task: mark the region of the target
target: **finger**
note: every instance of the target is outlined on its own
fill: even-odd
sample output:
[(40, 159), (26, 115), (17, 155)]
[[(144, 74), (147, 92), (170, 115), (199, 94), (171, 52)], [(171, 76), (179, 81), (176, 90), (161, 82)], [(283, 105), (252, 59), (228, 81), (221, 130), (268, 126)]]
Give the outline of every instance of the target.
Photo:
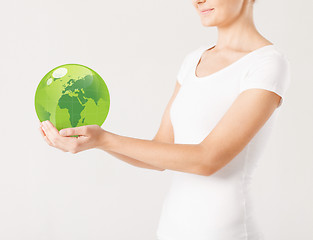
[(49, 145), (51, 146), (53, 144), (51, 142), (46, 135), (43, 129), (43, 125), (41, 122), (40, 125), (39, 130), (41, 134), (44, 139), (48, 144)]
[(58, 131), (54, 126), (49, 120), (42, 122), (44, 132), (47, 137), (53, 145), (55, 145), (57, 140), (60, 138), (59, 132)]
[(86, 135), (87, 131), (87, 130), (86, 126), (79, 126), (81, 127), (71, 128), (67, 128), (60, 130), (59, 134), (62, 136), (66, 136), (81, 135)]
[(53, 134), (58, 134), (58, 131), (56, 127), (48, 120), (44, 121), (43, 120), (42, 124), (44, 128), (44, 130), (47, 130), (44, 132), (55, 133)]
[(48, 145), (52, 146), (52, 143), (51, 142), (45, 134), (45, 133), (42, 128), (43, 127), (39, 127), (39, 130), (42, 136), (47, 143)]
[(40, 131), (42, 136), (44, 139), (48, 144), (48, 145), (52, 146), (53, 144), (52, 143), (47, 136), (43, 127), (40, 127)]
[(40, 133), (42, 136), (43, 138), (45, 135), (45, 134), (42, 128), (42, 126), (40, 126), (39, 129)]

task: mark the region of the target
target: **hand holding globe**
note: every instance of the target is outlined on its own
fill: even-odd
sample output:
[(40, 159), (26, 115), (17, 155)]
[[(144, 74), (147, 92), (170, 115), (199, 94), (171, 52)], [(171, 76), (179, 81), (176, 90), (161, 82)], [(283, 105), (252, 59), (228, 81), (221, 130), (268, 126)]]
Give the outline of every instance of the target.
[[(101, 127), (108, 114), (110, 103), (110, 98), (108, 89), (102, 78), (93, 70), (85, 66), (77, 64), (66, 64), (55, 68), (48, 72), (41, 80), (37, 88), (35, 96), (35, 107), (37, 115), (41, 123), (40, 132), (48, 144), (59, 148), (65, 151), (75, 152), (88, 149), (92, 147), (97, 147), (100, 140), (100, 136), (105, 132)], [(79, 138), (67, 138), (71, 136)], [(63, 129), (64, 131), (58, 132)]]
[[(59, 132), (56, 128), (49, 120), (40, 123), (39, 131), (40, 131), (42, 136), (48, 145), (59, 149), (65, 152), (78, 153), (78, 152), (94, 148), (98, 148), (105, 149), (106, 143), (106, 137), (109, 132), (103, 130), (100, 126), (96, 125), (92, 125), (82, 126), (74, 128), (63, 129)], [(69, 137), (73, 135), (78, 135), (78, 137)]]

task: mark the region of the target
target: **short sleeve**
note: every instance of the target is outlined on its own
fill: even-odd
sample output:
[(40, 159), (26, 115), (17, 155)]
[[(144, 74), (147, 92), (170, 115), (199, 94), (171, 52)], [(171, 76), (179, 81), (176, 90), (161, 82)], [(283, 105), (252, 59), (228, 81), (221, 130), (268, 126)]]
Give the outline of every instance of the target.
[(203, 45), (191, 51), (185, 55), (182, 62), (177, 74), (177, 80), (180, 84), (181, 85), (184, 83), (185, 79), (186, 78), (189, 71), (192, 70), (193, 66), (194, 66), (195, 58), (200, 53), (204, 46)]
[(240, 93), (248, 89), (254, 88), (258, 88), (268, 90), (274, 92), (280, 96), (281, 96), (280, 102), (278, 106), (279, 107), (282, 105), (285, 94), (290, 85), (291, 80), (290, 73), (290, 63), (288, 59), (282, 54), (273, 54), (275, 55), (268, 56), (262, 59), (259, 59), (260, 61), (251, 66), (247, 74), (242, 80), (240, 84)]

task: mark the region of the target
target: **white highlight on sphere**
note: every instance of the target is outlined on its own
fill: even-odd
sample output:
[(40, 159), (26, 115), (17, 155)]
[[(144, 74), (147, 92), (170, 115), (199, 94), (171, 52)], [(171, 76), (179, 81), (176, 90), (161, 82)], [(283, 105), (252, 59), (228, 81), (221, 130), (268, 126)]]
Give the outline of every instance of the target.
[(52, 83), (53, 79), (51, 78), (50, 77), (47, 81), (47, 85), (50, 85)]
[(66, 75), (68, 70), (65, 68), (59, 68), (55, 70), (52, 75), (54, 78), (60, 78)]

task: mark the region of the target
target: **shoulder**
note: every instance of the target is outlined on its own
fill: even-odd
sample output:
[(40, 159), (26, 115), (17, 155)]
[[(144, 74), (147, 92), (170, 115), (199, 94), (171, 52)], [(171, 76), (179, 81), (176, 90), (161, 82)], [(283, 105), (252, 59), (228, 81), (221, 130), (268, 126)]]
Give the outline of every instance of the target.
[(271, 69), (277, 71), (289, 71), (290, 66), (290, 62), (288, 58), (285, 53), (284, 53), (275, 46), (274, 46), (267, 51), (263, 52), (260, 56), (256, 56), (253, 61), (250, 62), (249, 71), (255, 71), (255, 70), (264, 68), (269, 70)]
[(198, 47), (193, 49), (186, 52), (185, 53), (180, 67), (178, 72), (177, 77), (178, 82), (182, 85), (186, 76), (188, 72), (192, 67), (195, 63), (197, 58), (205, 48), (205, 47), (206, 46), (202, 45)]
[(187, 70), (192, 64), (194, 64), (195, 60), (199, 55), (200, 54), (201, 56), (201, 52), (205, 49), (205, 46), (203, 45), (200, 46), (191, 50), (187, 51), (184, 53), (180, 69), (180, 72), (188, 71)]
[(290, 64), (288, 59), (284, 53), (283, 53), (274, 47), (257, 55), (252, 59), (250, 59), (248, 69), (245, 76), (241, 80), (241, 92), (249, 88), (261, 88), (265, 89), (270, 90), (277, 93), (279, 95), (283, 97), (291, 82), (290, 69)]
[(205, 46), (206, 45), (200, 45), (202, 46), (199, 46), (190, 50), (186, 51), (184, 54), (184, 61), (192, 61), (199, 53), (200, 55), (203, 50), (204, 52)]

